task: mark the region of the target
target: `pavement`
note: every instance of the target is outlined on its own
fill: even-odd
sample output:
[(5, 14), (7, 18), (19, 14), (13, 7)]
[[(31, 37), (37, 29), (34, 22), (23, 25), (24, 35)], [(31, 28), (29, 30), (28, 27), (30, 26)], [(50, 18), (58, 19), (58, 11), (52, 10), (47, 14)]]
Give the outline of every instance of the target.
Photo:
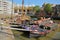
[[(15, 40), (14, 37), (14, 36), (11, 30), (9, 29), (0, 29), (0, 40)], [(0, 25), (0, 27), (1, 27), (1, 26)]]
[[(0, 25), (0, 36), (0, 40), (15, 40), (13, 33), (11, 30), (12, 29), (2, 29), (1, 27), (11, 27), (9, 26), (4, 26)], [(0, 21), (0, 23), (1, 23), (1, 22)]]

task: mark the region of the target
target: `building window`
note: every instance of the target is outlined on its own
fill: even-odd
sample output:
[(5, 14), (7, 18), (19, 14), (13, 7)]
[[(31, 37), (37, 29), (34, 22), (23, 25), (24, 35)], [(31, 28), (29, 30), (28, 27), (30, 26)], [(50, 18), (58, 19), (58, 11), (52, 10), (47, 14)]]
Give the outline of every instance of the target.
[(0, 3), (0, 8), (1, 6), (1, 1)]
[(0, 11), (2, 11), (1, 9)]
[(21, 14), (21, 12), (17, 13), (20, 14)]
[(19, 9), (19, 12), (21, 12), (21, 9)]
[(24, 12), (26, 11), (24, 10), (23, 10)]
[(29, 12), (29, 10), (26, 11)]
[(8, 2), (4, 2), (2, 3), (6, 3)]
[(14, 13), (17, 13), (17, 10), (14, 10)]

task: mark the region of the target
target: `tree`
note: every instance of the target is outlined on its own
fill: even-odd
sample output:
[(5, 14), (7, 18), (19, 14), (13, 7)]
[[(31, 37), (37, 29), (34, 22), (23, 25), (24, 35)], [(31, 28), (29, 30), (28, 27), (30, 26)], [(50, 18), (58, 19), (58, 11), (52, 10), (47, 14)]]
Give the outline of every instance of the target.
[(38, 6), (33, 7), (34, 12), (37, 13), (40, 11), (40, 6), (36, 5)]
[(49, 4), (44, 5), (44, 9), (46, 13), (51, 15), (52, 9), (52, 5), (48, 3)]
[(39, 14), (40, 10), (40, 6), (37, 5), (31, 8), (33, 8), (34, 15), (30, 17), (33, 18), (38, 18), (36, 17), (37, 15), (35, 14)]

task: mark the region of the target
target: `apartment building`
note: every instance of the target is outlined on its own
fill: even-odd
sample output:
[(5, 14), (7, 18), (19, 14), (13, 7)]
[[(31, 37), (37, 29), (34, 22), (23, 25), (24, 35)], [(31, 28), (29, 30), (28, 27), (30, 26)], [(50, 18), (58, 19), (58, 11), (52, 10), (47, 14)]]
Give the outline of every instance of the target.
[[(35, 6), (32, 5), (28, 6), (24, 5), (24, 7), (23, 12), (28, 15), (30, 16), (34, 15), (33, 7)], [(22, 5), (17, 5), (16, 7), (15, 5), (14, 12), (16, 14), (22, 14)]]
[(13, 8), (15, 8), (13, 7), (17, 5), (15, 4), (14, 3), (12, 8), (12, 2), (8, 0), (0, 0), (0, 14), (1, 14), (5, 16), (10, 15), (12, 12), (14, 14)]
[(59, 18), (60, 16), (60, 4), (59, 4), (55, 6), (56, 8), (56, 12), (58, 15)]
[[(19, 4), (16, 4), (14, 3), (12, 4), (12, 2), (8, 0), (0, 0), (0, 14), (4, 15), (5, 16), (9, 15), (9, 14), (12, 15), (13, 14), (14, 15), (22, 14), (22, 5)], [(25, 14), (29, 15), (30, 16), (34, 15), (33, 9), (34, 5), (24, 5), (24, 10), (23, 10)], [(13, 5), (13, 6), (12, 6)]]

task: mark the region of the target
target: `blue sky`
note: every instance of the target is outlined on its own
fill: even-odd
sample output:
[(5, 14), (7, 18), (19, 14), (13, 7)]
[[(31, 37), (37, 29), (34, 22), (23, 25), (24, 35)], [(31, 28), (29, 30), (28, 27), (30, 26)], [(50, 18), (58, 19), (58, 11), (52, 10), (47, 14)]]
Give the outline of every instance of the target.
[[(24, 4), (27, 5), (33, 5), (31, 4), (36, 5), (42, 6), (43, 3), (47, 3), (56, 4), (60, 4), (60, 0), (24, 0)], [(12, 0), (15, 2), (13, 3), (21, 4), (22, 2), (22, 0)]]

